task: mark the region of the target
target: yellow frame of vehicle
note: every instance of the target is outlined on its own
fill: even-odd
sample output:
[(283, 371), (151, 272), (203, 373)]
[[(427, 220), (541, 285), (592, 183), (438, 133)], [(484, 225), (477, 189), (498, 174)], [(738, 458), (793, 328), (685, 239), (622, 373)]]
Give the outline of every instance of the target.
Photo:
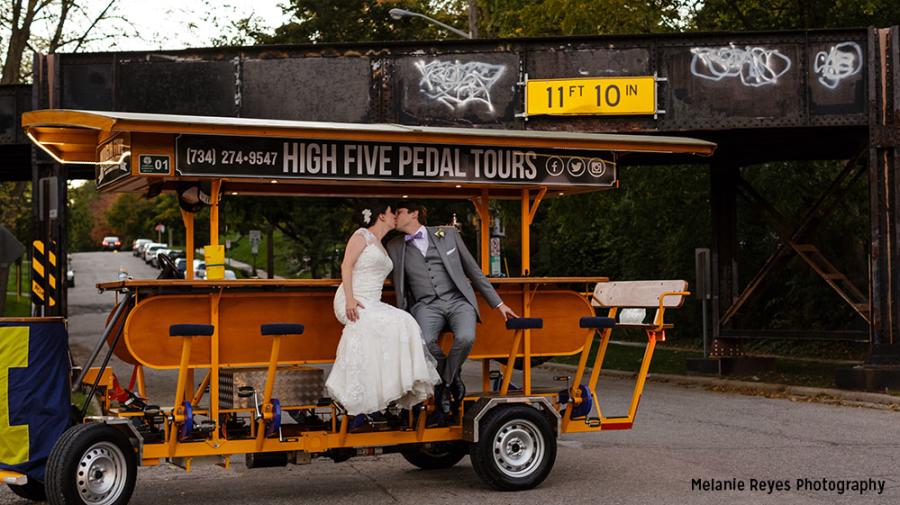
[[(474, 204), (482, 223), (489, 223), (489, 198), (518, 199), (521, 206), (521, 277), (491, 279), (521, 316), (543, 315), (547, 324), (543, 330), (506, 331), (499, 316), (486, 309), (481, 332), (492, 331), (491, 339), (479, 338), (470, 358), (482, 360), (482, 386), (486, 392), (468, 396), (467, 400), (495, 396), (545, 397), (559, 412), (558, 391), (531, 387), (531, 357), (581, 354), (571, 391), (571, 408), (567, 408), (561, 423), (562, 433), (631, 428), (656, 341), (665, 337), (663, 298), (685, 293), (663, 293), (655, 322), (644, 326), (649, 340), (627, 417), (571, 419), (572, 409), (582, 401), (579, 390), (596, 331), (578, 328), (578, 318), (594, 314), (585, 292), (562, 290), (554, 286), (606, 282), (606, 277), (530, 278), (530, 227), (542, 199), (604, 189), (575, 183), (556, 182), (552, 184), (430, 181), (405, 182), (373, 181), (351, 184), (335, 179), (300, 180), (274, 177), (180, 176), (173, 165), (168, 173), (145, 173), (137, 161), (143, 154), (177, 160), (176, 141), (180, 135), (211, 135), (247, 138), (320, 139), (355, 142), (410, 142), (444, 146), (496, 146), (519, 149), (601, 150), (616, 153), (667, 153), (712, 155), (716, 144), (692, 139), (664, 137), (322, 123), (108, 112), (43, 110), (24, 113), (21, 120), (29, 139), (58, 162), (96, 165), (103, 178), (103, 191), (149, 192), (174, 190), (180, 182), (210, 180), (212, 188), (210, 207), (210, 247), (218, 247), (218, 210), (221, 196), (237, 194), (284, 194), (314, 196), (351, 196), (445, 198), (468, 199)], [(284, 441), (263, 436), (264, 421), (272, 417), (271, 391), (267, 388), (258, 423), (251, 425), (251, 438), (234, 440), (221, 431), (221, 414), (251, 412), (255, 409), (220, 409), (217, 378), (221, 367), (265, 364), (268, 368), (266, 385), (274, 383), (278, 364), (328, 362), (314, 348), (274, 338), (267, 352), (260, 350), (260, 338), (245, 346), (234, 335), (258, 335), (258, 323), (269, 321), (262, 306), (253, 306), (260, 318), (238, 323), (232, 317), (231, 300), (246, 295), (245, 305), (273, 295), (286, 304), (294, 296), (306, 296), (315, 313), (322, 314), (322, 300), (315, 301), (315, 293), (325, 289), (327, 303), (339, 280), (311, 280), (195, 281), (189, 268), (186, 280), (121, 281), (97, 285), (102, 289), (127, 290), (135, 295), (135, 307), (122, 320), (109, 323), (124, 325), (125, 339), (116, 352), (136, 365), (139, 393), (143, 392), (143, 365), (178, 369), (178, 386), (173, 406), (166, 407), (165, 442), (142, 444), (142, 464), (153, 465), (167, 458), (183, 458), (188, 469), (191, 457), (222, 456), (226, 464), (231, 454), (287, 451), (319, 453), (332, 448), (371, 447), (464, 439), (462, 425), (426, 429), (425, 416), (420, 416), (414, 430), (348, 433), (348, 416), (337, 422), (339, 411), (331, 404), (332, 429), (302, 432)], [(181, 442), (176, 432), (186, 415), (180, 401), (200, 402), (207, 384), (210, 388), (210, 407), (193, 412), (207, 415), (218, 423), (205, 442)], [(202, 323), (214, 325), (212, 337), (181, 337), (175, 346), (159, 343), (163, 323)], [(489, 393), (490, 359), (507, 358), (501, 392)], [(600, 344), (588, 385), (594, 392), (611, 330), (602, 330)], [(192, 263), (195, 240), (193, 214), (183, 212), (188, 265)], [(508, 391), (514, 359), (523, 358), (523, 391)], [(489, 226), (480, 226), (482, 270), (489, 272)], [(210, 368), (197, 391), (192, 391), (194, 369)], [(332, 334), (315, 337), (334, 347), (340, 332), (331, 327)], [(119, 417), (142, 415), (108, 408), (106, 414)], [(176, 320), (160, 319), (181, 304)], [(317, 323), (307, 322), (308, 334), (301, 339), (308, 342)], [(148, 339), (156, 339), (158, 346), (140, 347)], [(180, 290), (180, 294), (165, 294), (160, 290)], [(315, 409), (311, 405), (286, 408)]]

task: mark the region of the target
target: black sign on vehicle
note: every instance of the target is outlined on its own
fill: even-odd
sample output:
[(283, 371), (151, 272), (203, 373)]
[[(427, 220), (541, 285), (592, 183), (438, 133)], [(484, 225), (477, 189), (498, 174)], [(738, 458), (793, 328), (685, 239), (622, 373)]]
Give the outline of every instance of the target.
[(183, 176), (221, 176), (233, 178), (268, 178), (390, 181), (513, 184), (560, 186), (580, 185), (608, 187), (616, 183), (615, 153), (608, 151), (561, 149), (535, 149), (486, 146), (367, 142), (194, 135), (179, 135), (176, 139), (176, 174)]
[(170, 172), (171, 163), (170, 162), (170, 156), (166, 155), (152, 155), (144, 154), (139, 157), (139, 173), (144, 174), (157, 174), (168, 175)]

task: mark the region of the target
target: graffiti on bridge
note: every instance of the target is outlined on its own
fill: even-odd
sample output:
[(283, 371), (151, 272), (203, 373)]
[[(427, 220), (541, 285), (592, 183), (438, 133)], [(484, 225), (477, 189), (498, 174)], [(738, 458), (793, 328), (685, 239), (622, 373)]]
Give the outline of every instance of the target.
[(440, 61), (436, 60), (426, 63), (420, 60), (414, 64), (421, 74), (420, 89), (427, 96), (444, 104), (452, 110), (461, 109), (472, 103), (482, 103), (487, 106), (490, 111), (494, 113), (494, 107), (490, 95), (492, 87), (505, 71), (505, 66), (480, 62)]
[(816, 54), (814, 65), (814, 73), (819, 76), (818, 82), (829, 89), (836, 89), (843, 80), (857, 74), (861, 71), (863, 63), (862, 49), (856, 42), (844, 42), (833, 46), (827, 51), (821, 51)]
[(757, 87), (777, 84), (780, 77), (790, 70), (792, 64), (791, 60), (777, 49), (771, 49), (747, 46), (739, 48), (732, 45), (727, 47), (698, 47), (690, 49), (693, 56), (691, 67), (691, 71), (694, 76), (709, 80), (718, 81), (728, 78), (739, 77), (742, 84), (751, 87)]

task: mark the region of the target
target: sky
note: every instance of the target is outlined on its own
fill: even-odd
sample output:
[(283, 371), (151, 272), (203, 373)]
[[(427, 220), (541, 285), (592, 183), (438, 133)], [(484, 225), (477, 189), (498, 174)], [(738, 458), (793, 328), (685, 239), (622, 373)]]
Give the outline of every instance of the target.
[[(114, 13), (124, 19), (110, 19), (98, 26), (103, 34), (111, 36), (88, 43), (83, 49), (87, 51), (178, 49), (182, 48), (210, 46), (215, 38), (229, 33), (229, 21), (253, 16), (264, 31), (270, 32), (288, 20), (280, 6), (285, 0), (118, 0), (114, 8)], [(108, 4), (109, 0), (82, 0), (86, 11), (82, 16), (73, 19), (73, 30), (88, 26), (91, 20)]]

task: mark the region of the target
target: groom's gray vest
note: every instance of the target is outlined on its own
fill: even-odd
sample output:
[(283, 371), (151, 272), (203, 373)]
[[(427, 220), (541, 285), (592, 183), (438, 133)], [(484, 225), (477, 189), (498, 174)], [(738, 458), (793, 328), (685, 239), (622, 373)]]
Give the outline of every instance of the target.
[(406, 243), (405, 275), (412, 295), (415, 302), (422, 302), (429, 303), (435, 299), (440, 298), (448, 300), (453, 298), (454, 293), (458, 293), (456, 286), (446, 269), (438, 251), (432, 241), (429, 238), (427, 252), (424, 257), (412, 241)]
[[(498, 306), (502, 301), (481, 270), (479, 265), (470, 254), (456, 229), (452, 227), (427, 229), (429, 246), (426, 252), (426, 257), (412, 244), (406, 243), (402, 234), (388, 242), (387, 249), (394, 265), (393, 278), (397, 307), (407, 310), (420, 300), (436, 299), (440, 297), (451, 298), (457, 293), (461, 295), (475, 308), (476, 316), (479, 316), (478, 302), (475, 295), (475, 290), (481, 293), (490, 308)], [(441, 229), (441, 238), (434, 234)]]

